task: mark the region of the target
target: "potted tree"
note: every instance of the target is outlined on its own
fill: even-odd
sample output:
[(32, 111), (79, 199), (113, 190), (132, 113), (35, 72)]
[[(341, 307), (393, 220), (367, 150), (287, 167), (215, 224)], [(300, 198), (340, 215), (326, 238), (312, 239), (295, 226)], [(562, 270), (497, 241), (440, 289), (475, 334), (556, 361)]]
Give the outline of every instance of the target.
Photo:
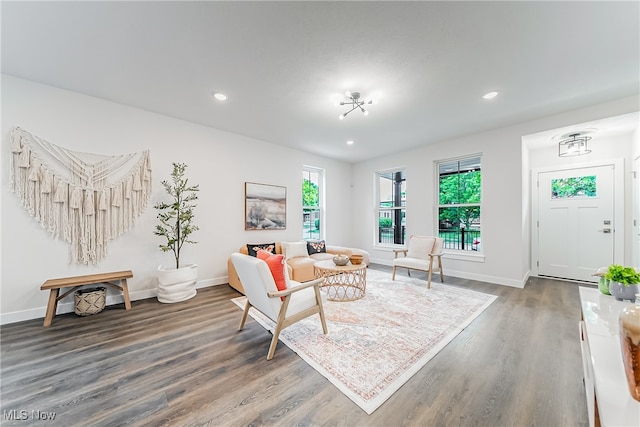
[(185, 176), (186, 163), (174, 163), (170, 181), (165, 180), (161, 182), (165, 190), (172, 198), (171, 202), (159, 202), (154, 207), (158, 212), (157, 218), (161, 224), (157, 224), (153, 234), (166, 238), (166, 243), (158, 245), (163, 252), (171, 251), (175, 259), (175, 267), (168, 268), (162, 265), (158, 266), (158, 288), (157, 297), (160, 302), (171, 303), (183, 301), (191, 298), (196, 295), (195, 285), (197, 280), (197, 264), (182, 265), (180, 261), (181, 249), (185, 243), (197, 243), (189, 238), (192, 233), (198, 230), (197, 226), (192, 223), (194, 216), (193, 210), (196, 206), (193, 202), (197, 199), (198, 185), (189, 185), (188, 180)]
[(635, 301), (635, 295), (640, 292), (640, 274), (632, 267), (626, 267), (616, 264), (610, 264), (604, 277), (610, 281), (609, 286), (610, 294), (615, 297), (616, 300), (621, 301), (627, 299), (632, 302)]

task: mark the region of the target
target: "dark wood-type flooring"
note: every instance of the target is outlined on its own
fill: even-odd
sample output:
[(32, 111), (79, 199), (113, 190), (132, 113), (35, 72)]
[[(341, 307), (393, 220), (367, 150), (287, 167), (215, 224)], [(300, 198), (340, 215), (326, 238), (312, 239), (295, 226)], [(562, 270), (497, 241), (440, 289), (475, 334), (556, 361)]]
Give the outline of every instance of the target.
[[(86, 426), (298, 426), (316, 425), (339, 426), (583, 426), (588, 425), (578, 333), (580, 307), (577, 284), (533, 277), (523, 290), (445, 276), (445, 283), (499, 296), (494, 303), (370, 416), (280, 342), (273, 361), (266, 360), (271, 334), (250, 318), (242, 333), (236, 330), (242, 313), (229, 299), (240, 295), (227, 285), (200, 289), (196, 297), (184, 303), (162, 304), (153, 299), (134, 301), (131, 311), (124, 311), (123, 305), (108, 307), (96, 316), (78, 317), (74, 313), (55, 316), (52, 327), (44, 328), (40, 319), (1, 326), (1, 425)], [(53, 420), (38, 420), (50, 413), (56, 414)], [(370, 267), (390, 272), (388, 267), (375, 265)]]

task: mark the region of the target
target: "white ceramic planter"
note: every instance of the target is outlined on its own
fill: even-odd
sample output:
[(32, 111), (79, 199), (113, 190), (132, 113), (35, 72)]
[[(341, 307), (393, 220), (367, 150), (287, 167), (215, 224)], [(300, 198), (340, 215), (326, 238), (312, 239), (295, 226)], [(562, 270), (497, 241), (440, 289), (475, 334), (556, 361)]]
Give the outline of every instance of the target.
[(192, 264), (176, 269), (167, 269), (162, 265), (158, 267), (158, 279), (157, 300), (163, 303), (174, 303), (187, 300), (195, 296), (197, 292), (195, 288), (198, 273), (197, 264)]

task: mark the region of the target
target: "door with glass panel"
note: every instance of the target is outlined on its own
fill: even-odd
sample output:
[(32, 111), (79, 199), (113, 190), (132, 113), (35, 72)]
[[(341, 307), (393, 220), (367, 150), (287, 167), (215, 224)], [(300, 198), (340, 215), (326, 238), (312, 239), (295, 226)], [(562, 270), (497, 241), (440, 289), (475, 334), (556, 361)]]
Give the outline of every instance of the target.
[(545, 172), (538, 173), (538, 275), (585, 281), (597, 281), (592, 276), (597, 269), (612, 264), (614, 257), (614, 165), (602, 166)]

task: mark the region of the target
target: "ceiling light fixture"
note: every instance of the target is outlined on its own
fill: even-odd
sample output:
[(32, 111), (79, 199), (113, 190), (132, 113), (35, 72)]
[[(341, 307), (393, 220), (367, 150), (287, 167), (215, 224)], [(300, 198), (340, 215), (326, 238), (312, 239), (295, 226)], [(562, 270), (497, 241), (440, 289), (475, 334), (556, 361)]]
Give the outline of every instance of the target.
[(489, 92), (482, 96), (482, 98), (487, 100), (495, 98), (499, 93), (498, 91), (491, 91), (493, 92)]
[(374, 104), (373, 100), (360, 100), (360, 92), (352, 92), (348, 91), (344, 94), (350, 99), (347, 101), (342, 101), (338, 104), (341, 106), (345, 105), (353, 107), (350, 110), (340, 115), (339, 115), (338, 119), (342, 120), (351, 112), (359, 108), (366, 117), (370, 113), (361, 106), (368, 104)]
[(561, 157), (578, 156), (590, 153), (592, 151), (587, 148), (587, 141), (593, 138), (586, 136), (582, 135), (579, 133), (568, 134), (569, 138), (559, 142), (559, 156)]
[(216, 92), (216, 93), (213, 94), (214, 98), (215, 98), (220, 101), (224, 101), (227, 100), (227, 96), (221, 93)]
[(346, 141), (346, 144), (349, 145), (353, 145), (354, 143), (354, 141), (353, 140), (350, 140)]

